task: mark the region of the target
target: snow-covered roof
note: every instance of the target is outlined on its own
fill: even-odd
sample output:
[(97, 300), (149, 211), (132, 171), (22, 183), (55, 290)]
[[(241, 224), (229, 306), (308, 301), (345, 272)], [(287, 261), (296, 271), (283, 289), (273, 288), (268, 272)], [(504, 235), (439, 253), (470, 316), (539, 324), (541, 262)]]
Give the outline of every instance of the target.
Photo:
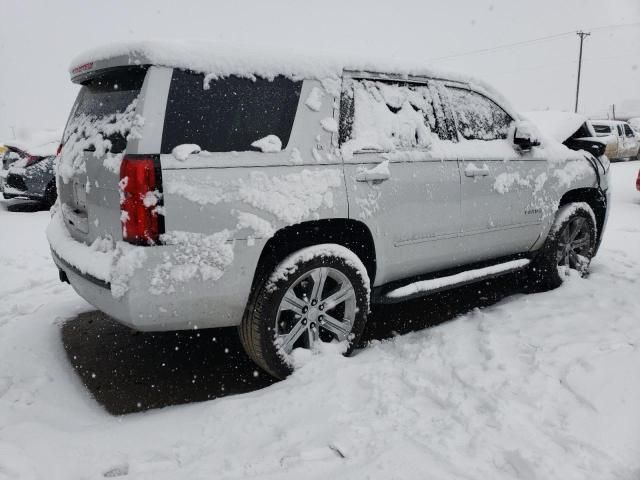
[(531, 111), (523, 113), (523, 116), (534, 122), (542, 132), (561, 143), (568, 139), (572, 135), (589, 119), (586, 116), (575, 113), (560, 111)]
[(235, 45), (199, 40), (150, 40), (115, 43), (86, 51), (73, 59), (69, 68), (72, 77), (97, 67), (93, 63), (120, 58), (133, 65), (151, 64), (192, 70), (221, 77), (232, 75), (247, 77), (259, 76), (270, 79), (281, 74), (294, 79), (311, 78), (317, 79), (338, 78), (344, 70), (385, 73), (407, 76), (420, 76), (445, 79), (470, 84), (497, 99), (506, 107), (510, 107), (509, 103), (493, 88), (480, 80), (459, 73), (438, 69), (428, 65), (424, 59), (379, 58), (341, 53), (317, 53), (291, 49), (269, 49), (257, 46)]
[(50, 156), (55, 155), (62, 136), (62, 130), (41, 130), (19, 129), (17, 133), (17, 138), (1, 142), (6, 146), (19, 149), (26, 152), (31, 155), (38, 156)]
[(613, 126), (626, 123), (626, 122), (618, 120), (613, 120), (607, 119), (601, 120), (595, 119), (590, 121), (594, 124)]
[[(250, 76), (254, 75), (270, 78), (281, 75), (297, 78), (326, 78), (339, 76), (344, 69), (393, 73), (408, 75), (438, 76), (443, 73), (427, 66), (419, 59), (410, 60), (390, 59), (367, 59), (355, 56), (319, 54), (304, 51), (267, 49), (254, 46), (229, 45), (217, 42), (190, 40), (158, 40), (115, 43), (84, 52), (73, 60), (70, 67), (71, 71), (88, 63), (122, 56), (129, 56), (133, 63), (144, 63), (169, 66), (216, 74), (221, 76), (234, 75)], [(469, 78), (460, 78), (462, 82)]]

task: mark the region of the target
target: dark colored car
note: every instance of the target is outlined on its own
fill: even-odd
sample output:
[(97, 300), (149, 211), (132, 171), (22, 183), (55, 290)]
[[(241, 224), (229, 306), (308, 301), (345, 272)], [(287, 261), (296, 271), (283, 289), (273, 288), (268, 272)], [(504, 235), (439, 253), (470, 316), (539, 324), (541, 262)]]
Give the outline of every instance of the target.
[(3, 194), (6, 199), (17, 198), (25, 198), (38, 201), (49, 207), (56, 201), (57, 196), (54, 166), (56, 156), (36, 156), (21, 152), (23, 154), (21, 158), (15, 162), (9, 169), (4, 183)]

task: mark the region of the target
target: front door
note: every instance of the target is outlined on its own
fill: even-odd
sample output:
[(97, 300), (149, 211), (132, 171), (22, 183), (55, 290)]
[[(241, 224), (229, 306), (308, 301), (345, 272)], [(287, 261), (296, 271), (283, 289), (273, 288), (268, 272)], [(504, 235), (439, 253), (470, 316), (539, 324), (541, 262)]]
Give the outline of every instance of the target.
[(458, 263), (460, 220), (460, 175), (456, 157), (432, 146), (435, 139), (448, 139), (453, 127), (440, 110), (439, 91), (434, 84), (371, 78), (345, 77), (341, 101), (340, 139), (349, 201), (349, 217), (366, 223), (376, 240), (377, 268), (376, 285), (443, 268)]
[(457, 86), (448, 85), (449, 98), (454, 111), (460, 139), (459, 156), (462, 184), (462, 243), (466, 261), (475, 262), (528, 251), (540, 234), (543, 211), (536, 201), (536, 194), (545, 180), (546, 160), (540, 153), (519, 153), (507, 138), (507, 131), (514, 119), (489, 98), (477, 92)]

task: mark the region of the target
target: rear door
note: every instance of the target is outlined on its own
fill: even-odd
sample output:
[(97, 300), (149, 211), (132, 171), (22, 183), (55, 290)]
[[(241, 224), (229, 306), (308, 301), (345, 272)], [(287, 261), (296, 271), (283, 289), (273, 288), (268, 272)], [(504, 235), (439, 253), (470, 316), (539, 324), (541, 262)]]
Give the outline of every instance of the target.
[(118, 188), (120, 163), (126, 152), (129, 139), (140, 136), (143, 123), (139, 110), (138, 100), (146, 77), (147, 69), (143, 67), (115, 67), (94, 72), (84, 80), (66, 126), (63, 136), (62, 151), (57, 165), (58, 191), (62, 213), (69, 231), (75, 239), (90, 244), (99, 237), (117, 240), (121, 238), (119, 192)]
[(378, 263), (376, 285), (457, 264), (460, 223), (460, 176), (456, 157), (443, 148), (434, 148), (434, 144), (443, 145), (454, 136), (453, 126), (442, 110), (439, 88), (434, 82), (344, 77), (340, 108), (340, 138), (349, 202), (349, 216), (366, 224), (373, 233), (376, 244)]
[(506, 136), (513, 119), (507, 112), (491, 99), (475, 91), (456, 85), (448, 85), (449, 100), (455, 113), (460, 142), (458, 146), (462, 184), (462, 253), (466, 262), (479, 261), (526, 251), (531, 247), (539, 235), (542, 218), (542, 210), (535, 200), (535, 193), (544, 179), (546, 160), (540, 152), (536, 154), (517, 152)]

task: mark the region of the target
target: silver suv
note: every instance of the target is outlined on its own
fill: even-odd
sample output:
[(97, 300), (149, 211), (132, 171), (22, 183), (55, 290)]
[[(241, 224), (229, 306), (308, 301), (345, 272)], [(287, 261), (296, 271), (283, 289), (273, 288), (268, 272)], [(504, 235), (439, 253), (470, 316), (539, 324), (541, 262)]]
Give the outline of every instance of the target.
[(411, 65), (379, 66), (374, 62), (316, 62), (301, 58), (230, 54), (207, 48), (146, 43), (91, 52), (74, 63), (71, 79), (82, 86), (67, 123), (57, 166), (58, 198), (47, 233), (60, 276), (92, 305), (139, 331), (237, 326), (248, 354), (269, 374), (282, 378), (292, 370), (291, 350), (339, 340), (350, 353), (362, 333), (372, 302), (395, 302), (513, 271), (526, 269), (531, 289), (557, 287), (570, 269), (585, 272), (599, 245), (608, 212), (608, 164), (597, 154), (569, 148), (543, 135), (489, 87), (471, 79), (454, 77)]

